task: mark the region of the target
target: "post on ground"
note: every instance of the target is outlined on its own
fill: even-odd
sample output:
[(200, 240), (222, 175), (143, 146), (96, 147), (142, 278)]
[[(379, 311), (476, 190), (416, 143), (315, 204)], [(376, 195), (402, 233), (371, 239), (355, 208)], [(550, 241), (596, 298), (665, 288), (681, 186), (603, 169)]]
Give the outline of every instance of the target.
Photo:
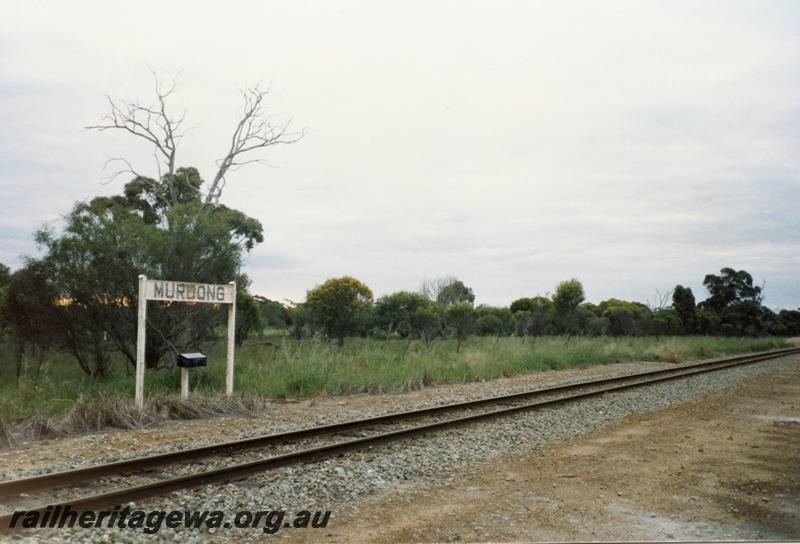
[[(233, 393), (234, 377), (234, 359), (235, 337), (236, 285), (233, 281), (227, 284), (209, 284), (161, 280), (150, 280), (144, 275), (139, 275), (136, 372), (135, 398), (136, 406), (143, 409), (144, 399), (145, 349), (146, 343), (147, 300), (194, 303), (228, 304), (227, 348), (226, 353), (226, 395), (230, 397)], [(187, 400), (189, 392), (189, 368), (207, 365), (205, 355), (198, 353), (177, 354), (177, 363), (181, 370), (181, 397)]]

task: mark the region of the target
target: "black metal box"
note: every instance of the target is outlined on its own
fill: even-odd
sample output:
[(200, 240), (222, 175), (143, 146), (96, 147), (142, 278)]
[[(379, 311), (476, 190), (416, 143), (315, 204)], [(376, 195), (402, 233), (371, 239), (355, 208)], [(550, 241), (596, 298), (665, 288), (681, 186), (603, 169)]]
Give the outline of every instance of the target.
[(179, 367), (186, 368), (203, 367), (207, 366), (207, 356), (201, 353), (182, 353), (177, 355), (177, 366)]

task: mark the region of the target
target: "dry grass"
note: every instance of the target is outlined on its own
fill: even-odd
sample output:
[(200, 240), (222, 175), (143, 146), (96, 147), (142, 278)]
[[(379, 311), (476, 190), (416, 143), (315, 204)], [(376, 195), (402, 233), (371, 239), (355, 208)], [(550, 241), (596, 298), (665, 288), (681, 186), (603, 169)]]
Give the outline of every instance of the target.
[(178, 400), (179, 374), (174, 367), (148, 371), (146, 379), (147, 399), (144, 410), (138, 411), (133, 403), (134, 378), (127, 363), (120, 360), (110, 375), (101, 380), (90, 379), (77, 370), (74, 363), (65, 353), (53, 353), (45, 364), (26, 369), (16, 383), (13, 362), (3, 358), (4, 350), (0, 348), (0, 417), (0, 448), (23, 440), (108, 429), (134, 429), (158, 425), (165, 420), (204, 418), (222, 415), (252, 415), (260, 411), (269, 398), (306, 397), (322, 394), (378, 393), (419, 389), (435, 384), (460, 383), (541, 371), (629, 361), (663, 361), (674, 362), (783, 347), (787, 341), (777, 338), (647, 337), (575, 337), (567, 341), (564, 337), (516, 338), (471, 337), (465, 340), (457, 353), (455, 339), (438, 340), (428, 345), (418, 341), (351, 338), (341, 347), (316, 339), (297, 341), (286, 338), (277, 339), (275, 345), (247, 344), (237, 350), (237, 372), (235, 389), (242, 394), (230, 400), (221, 395), (225, 382), (225, 344), (217, 342), (208, 346), (209, 367), (193, 371), (191, 401)]
[(679, 363), (683, 362), (688, 358), (685, 352), (679, 349), (671, 348), (664, 348), (657, 351), (658, 360), (663, 362), (674, 363)]
[(266, 401), (262, 395), (244, 394), (228, 398), (223, 396), (197, 395), (185, 401), (170, 395), (157, 395), (146, 399), (143, 409), (138, 409), (131, 398), (119, 395), (87, 398), (80, 396), (63, 415), (46, 416), (37, 414), (8, 422), (0, 415), (0, 448), (9, 448), (22, 441), (29, 441), (49, 437), (99, 431), (107, 429), (138, 429), (156, 426), (166, 420), (184, 420), (208, 418), (226, 415), (254, 417), (265, 407)]

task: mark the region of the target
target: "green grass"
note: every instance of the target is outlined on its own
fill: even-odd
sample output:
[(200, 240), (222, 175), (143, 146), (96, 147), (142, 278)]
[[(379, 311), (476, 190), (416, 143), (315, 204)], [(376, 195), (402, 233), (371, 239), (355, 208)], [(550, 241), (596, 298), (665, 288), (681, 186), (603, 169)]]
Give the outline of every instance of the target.
[[(663, 361), (676, 362), (725, 354), (772, 349), (787, 346), (786, 339), (771, 338), (668, 337), (577, 338), (547, 337), (534, 339), (471, 337), (464, 342), (458, 354), (454, 340), (437, 340), (427, 347), (420, 341), (349, 339), (343, 347), (320, 340), (297, 341), (286, 338), (269, 338), (273, 345), (250, 343), (237, 350), (236, 391), (267, 397), (308, 396), (321, 393), (338, 394), (416, 389), (427, 385), (472, 381), (539, 371), (629, 361)], [(32, 415), (53, 416), (66, 413), (79, 397), (84, 402), (111, 398), (130, 399), (133, 394), (134, 380), (132, 369), (121, 360), (116, 361), (111, 375), (103, 380), (94, 380), (81, 373), (76, 363), (64, 354), (51, 354), (39, 368), (28, 360), (18, 387), (15, 383), (14, 368), (7, 349), (0, 351), (0, 415), (7, 421)], [(203, 347), (209, 358), (209, 368), (191, 370), (192, 389), (210, 395), (224, 391), (225, 349), (223, 341)], [(173, 367), (146, 372), (146, 395), (154, 397), (177, 396), (179, 388), (178, 372)]]

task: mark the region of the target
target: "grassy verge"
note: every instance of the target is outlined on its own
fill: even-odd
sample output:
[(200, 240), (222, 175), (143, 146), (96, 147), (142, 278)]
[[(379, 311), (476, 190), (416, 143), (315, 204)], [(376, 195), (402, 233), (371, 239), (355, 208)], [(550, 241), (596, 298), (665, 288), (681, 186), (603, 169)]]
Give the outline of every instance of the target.
[[(786, 345), (782, 339), (709, 338), (705, 337), (574, 338), (567, 342), (561, 336), (532, 339), (472, 337), (462, 345), (461, 352), (457, 354), (455, 341), (438, 341), (427, 347), (420, 342), (363, 340), (354, 338), (343, 349), (323, 342), (284, 342), (266, 350), (248, 346), (239, 351), (241, 363), (237, 371), (237, 386), (239, 390), (256, 391), (275, 396), (311, 395), (324, 391), (330, 394), (341, 394), (414, 389), (435, 384), (466, 382), (539, 371), (630, 361), (661, 361), (676, 362), (725, 354), (773, 349)], [(209, 370), (217, 375), (212, 381), (221, 381), (220, 368)]]
[[(340, 394), (416, 389), (428, 385), (472, 381), (539, 371), (629, 361), (662, 361), (677, 362), (725, 354), (773, 349), (787, 345), (786, 340), (774, 338), (667, 337), (577, 338), (545, 337), (535, 339), (473, 337), (464, 342), (458, 354), (455, 341), (440, 340), (426, 346), (420, 341), (351, 339), (341, 348), (325, 341), (278, 338), (247, 344), (237, 351), (236, 388), (242, 395), (237, 402), (225, 405), (209, 401), (224, 389), (225, 346), (221, 342), (202, 347), (211, 361), (208, 368), (192, 370), (191, 388), (198, 393), (194, 402), (187, 404), (176, 401), (179, 382), (177, 369), (147, 370), (146, 393), (152, 401), (147, 416), (133, 415), (130, 408), (134, 379), (130, 365), (118, 360), (110, 376), (102, 380), (92, 380), (79, 371), (74, 361), (64, 354), (52, 354), (39, 365), (28, 360), (19, 384), (15, 384), (14, 367), (8, 356), (0, 356), (0, 418), (14, 425), (40, 426), (58, 432), (144, 425), (158, 417), (204, 417), (214, 413), (248, 413), (258, 409), (258, 398), (314, 395), (319, 393)], [(0, 442), (4, 432), (0, 427)]]

